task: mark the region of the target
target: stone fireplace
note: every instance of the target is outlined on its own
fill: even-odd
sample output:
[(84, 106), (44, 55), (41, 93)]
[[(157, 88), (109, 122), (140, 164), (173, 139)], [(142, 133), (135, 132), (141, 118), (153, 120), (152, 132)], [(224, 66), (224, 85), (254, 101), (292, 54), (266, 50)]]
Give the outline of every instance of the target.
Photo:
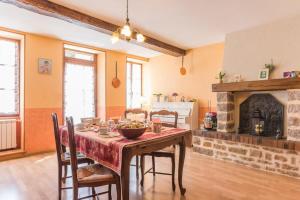
[[(253, 128), (251, 124), (251, 119), (254, 111), (259, 110), (264, 118), (265, 122), (264, 134), (260, 136), (276, 136), (276, 134), (280, 132), (282, 135), (286, 136), (288, 140), (295, 141), (300, 141), (300, 90), (287, 90), (286, 93), (287, 97), (286, 118), (284, 116), (284, 105), (276, 99), (273, 95), (269, 93), (257, 94), (253, 94), (240, 104), (236, 106), (235, 99), (235, 93), (229, 92), (221, 92), (217, 93), (217, 105), (218, 123), (218, 127), (217, 131), (227, 133), (253, 134)], [(235, 120), (238, 119), (233, 115), (236, 113), (234, 109), (239, 109), (239, 121)], [(285, 133), (284, 129), (284, 123), (287, 127)], [(236, 127), (237, 123), (239, 125)]]
[[(213, 91), (217, 93), (217, 110), (218, 122), (217, 131), (198, 130), (193, 132), (193, 150), (197, 153), (217, 159), (235, 163), (257, 169), (294, 177), (300, 179), (300, 83), (300, 79), (275, 79), (277, 80), (255, 81), (250, 81), (246, 82), (217, 84), (213, 85)], [(264, 129), (263, 134), (254, 134), (254, 129), (252, 121), (253, 116), (259, 112), (264, 123)], [(279, 133), (283, 134), (282, 138), (274, 137)]]

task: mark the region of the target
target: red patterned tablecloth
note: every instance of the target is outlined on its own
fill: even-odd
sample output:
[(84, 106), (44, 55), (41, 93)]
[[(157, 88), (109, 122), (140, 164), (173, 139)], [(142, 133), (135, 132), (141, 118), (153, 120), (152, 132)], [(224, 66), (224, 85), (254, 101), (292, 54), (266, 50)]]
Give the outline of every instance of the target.
[[(142, 136), (138, 138), (133, 140), (129, 140), (121, 136), (114, 137), (110, 138), (102, 137), (104, 136), (99, 136), (99, 134), (92, 131), (83, 132), (75, 131), (75, 138), (77, 150), (83, 154), (87, 157), (94, 160), (107, 167), (114, 171), (120, 175), (122, 163), (122, 151), (125, 146), (131, 144), (140, 143), (146, 140), (153, 140), (167, 137), (172, 135), (180, 134), (187, 131), (185, 129), (173, 128), (169, 128), (164, 130), (159, 134), (151, 132), (145, 132)], [(64, 145), (68, 146), (68, 131), (66, 126), (60, 127), (60, 132), (61, 140)]]

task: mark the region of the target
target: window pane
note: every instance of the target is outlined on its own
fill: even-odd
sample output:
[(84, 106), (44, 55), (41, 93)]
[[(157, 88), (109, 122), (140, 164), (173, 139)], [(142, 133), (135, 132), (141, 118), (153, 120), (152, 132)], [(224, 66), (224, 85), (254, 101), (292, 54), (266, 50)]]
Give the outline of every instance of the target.
[(19, 64), (18, 57), (18, 43), (14, 41), (0, 39), (0, 97), (1, 101), (0, 108), (0, 114), (3, 115), (18, 114), (19, 110), (19, 69), (18, 62)]
[(141, 64), (127, 63), (127, 108), (140, 108), (141, 106), (142, 86), (142, 66)]
[(0, 38), (0, 65), (6, 65), (15, 66), (16, 64), (16, 56), (17, 52), (16, 50), (17, 46), (15, 45), (18, 43), (11, 41), (5, 40), (1, 40)]
[(72, 116), (75, 123), (80, 123), (80, 118), (89, 117), (95, 117), (95, 97), (94, 68), (92, 65), (91, 67), (79, 65), (74, 64), (66, 63), (65, 69), (64, 98), (64, 106), (65, 116)]
[(94, 61), (94, 55), (92, 54), (81, 52), (69, 50), (65, 50), (65, 56), (71, 58), (82, 59), (80, 60)]

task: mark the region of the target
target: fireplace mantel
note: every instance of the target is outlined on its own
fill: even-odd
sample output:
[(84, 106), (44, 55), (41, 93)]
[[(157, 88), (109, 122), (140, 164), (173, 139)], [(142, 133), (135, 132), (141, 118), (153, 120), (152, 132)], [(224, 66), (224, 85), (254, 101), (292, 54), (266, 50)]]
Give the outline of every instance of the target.
[(231, 83), (227, 83), (213, 84), (212, 87), (212, 91), (215, 92), (242, 92), (263, 91), (270, 91), (283, 90), (296, 89), (300, 89), (300, 78), (286, 78), (282, 79), (273, 79), (269, 80), (249, 81), (235, 82)]

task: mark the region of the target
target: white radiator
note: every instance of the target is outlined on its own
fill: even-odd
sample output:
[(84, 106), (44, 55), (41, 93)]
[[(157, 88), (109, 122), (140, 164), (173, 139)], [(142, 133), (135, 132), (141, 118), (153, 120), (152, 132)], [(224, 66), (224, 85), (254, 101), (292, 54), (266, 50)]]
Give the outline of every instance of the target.
[(0, 151), (11, 149), (13, 149), (17, 147), (17, 120), (15, 119), (7, 119), (3, 120), (0, 120)]

